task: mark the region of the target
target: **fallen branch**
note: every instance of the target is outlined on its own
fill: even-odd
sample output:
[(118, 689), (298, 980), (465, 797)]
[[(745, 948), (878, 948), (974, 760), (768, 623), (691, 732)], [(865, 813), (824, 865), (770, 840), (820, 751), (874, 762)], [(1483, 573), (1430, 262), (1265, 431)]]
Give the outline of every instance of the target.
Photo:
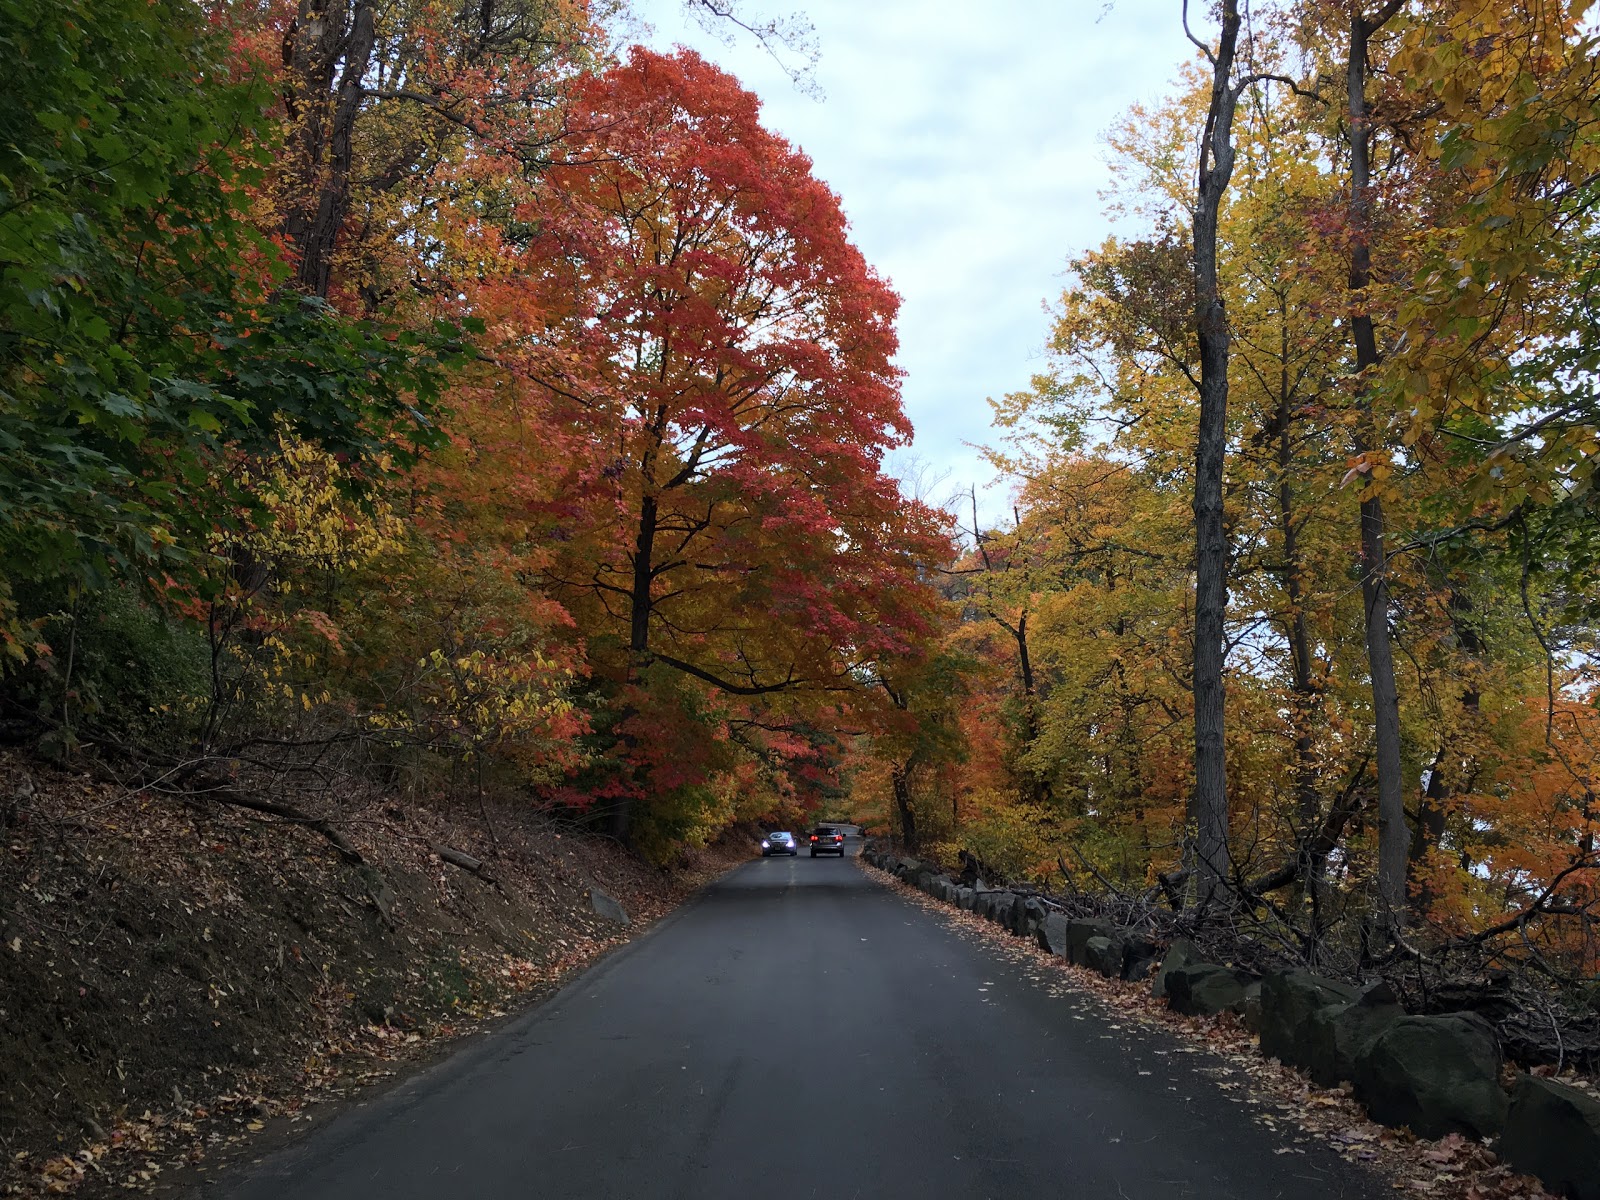
[(189, 793), (221, 803), (270, 815), (292, 824), (302, 825), (324, 837), (346, 861), (355, 866), (368, 866), (365, 858), (343, 833), (324, 818), (314, 817), (288, 805), (244, 795), (224, 786)]
[(1129, 897), (1125, 893), (1103, 875), (1085, 855), (1074, 845), (1071, 848), (1075, 856), (1083, 866), (1107, 891), (1120, 900), (1125, 900)]
[(505, 895), (505, 887), (488, 871), (484, 861), (464, 852), (442, 844), (429, 842), (427, 847), (436, 857), (477, 877)]
[(345, 861), (358, 869), (374, 906), (385, 921), (392, 924), (392, 911), (396, 897), (383, 875), (361, 853), (343, 832), (326, 819), (314, 816), (288, 805), (247, 795), (239, 791), (229, 782), (214, 776), (200, 775), (197, 763), (193, 768), (181, 771), (174, 777), (174, 782), (181, 785), (194, 781), (200, 784), (199, 788), (185, 787), (181, 794), (273, 816), (287, 823), (300, 825), (320, 835), (331, 844)]
[(1496, 925), (1459, 939), (1443, 948), (1450, 949), (1456, 946), (1480, 944), (1504, 934), (1523, 929), (1529, 920), (1537, 916), (1572, 916), (1581, 915), (1589, 910), (1589, 904), (1577, 904), (1558, 898), (1555, 893), (1570, 876), (1586, 870), (1600, 870), (1600, 858), (1584, 856), (1575, 860), (1553, 877), (1533, 903), (1512, 917)]
[(1289, 861), (1243, 885), (1243, 891), (1253, 899), (1260, 900), (1265, 894), (1300, 881), (1326, 860), (1338, 844), (1347, 823), (1361, 807), (1359, 787), (1370, 761), (1370, 753), (1358, 764), (1344, 788), (1329, 810), (1321, 826), (1313, 836), (1303, 841)]

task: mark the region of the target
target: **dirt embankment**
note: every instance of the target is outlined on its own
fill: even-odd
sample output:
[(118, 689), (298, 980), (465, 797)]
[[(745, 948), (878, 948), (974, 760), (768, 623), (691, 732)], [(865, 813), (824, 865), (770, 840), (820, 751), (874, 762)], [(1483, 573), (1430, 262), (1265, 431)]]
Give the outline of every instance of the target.
[[(394, 1073), (400, 1061), (435, 1052), (441, 1043), (551, 990), (572, 972), (671, 909), (705, 882), (751, 852), (747, 838), (689, 857), (669, 873), (648, 866), (613, 843), (586, 837), (505, 802), (488, 808), (493, 838), (476, 804), (454, 811), (369, 802), (338, 823), (368, 865), (353, 866), (316, 830), (235, 807), (139, 793), (0, 754), (0, 1195), (150, 1185), (182, 1161), (204, 1165), (220, 1146), (260, 1128), (264, 1122)], [(621, 901), (633, 921), (626, 929), (594, 912), (593, 887)]]

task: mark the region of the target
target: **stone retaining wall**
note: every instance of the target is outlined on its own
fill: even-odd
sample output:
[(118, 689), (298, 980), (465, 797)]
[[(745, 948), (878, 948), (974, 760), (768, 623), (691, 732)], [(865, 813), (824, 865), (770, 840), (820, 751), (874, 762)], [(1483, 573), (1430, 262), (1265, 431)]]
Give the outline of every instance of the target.
[(1120, 928), (1106, 919), (1071, 917), (1046, 897), (1025, 891), (959, 883), (933, 864), (868, 847), (862, 858), (938, 899), (980, 916), (1072, 963), (1111, 978), (1151, 981), (1152, 992), (1176, 1011), (1195, 1016), (1234, 1012), (1260, 1035), (1262, 1053), (1306, 1073), (1325, 1088), (1348, 1082), (1373, 1119), (1432, 1139), (1455, 1133), (1474, 1138), (1498, 1137), (1497, 1151), (1507, 1162), (1574, 1200), (1600, 1200), (1600, 1104), (1584, 1092), (1532, 1075), (1519, 1075), (1509, 1097), (1500, 1084), (1503, 1056), (1493, 1027), (1475, 1013), (1409, 1015), (1382, 982), (1363, 989), (1297, 969), (1256, 976), (1227, 964), (1204, 962), (1194, 944), (1180, 938), (1161, 948), (1140, 931)]

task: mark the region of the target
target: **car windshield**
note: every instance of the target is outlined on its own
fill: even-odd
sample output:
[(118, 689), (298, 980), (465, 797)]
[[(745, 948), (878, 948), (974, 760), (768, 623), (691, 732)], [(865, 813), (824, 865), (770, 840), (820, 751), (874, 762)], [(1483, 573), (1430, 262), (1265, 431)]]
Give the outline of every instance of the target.
[(769, 835), (769, 840), (782, 841), (790, 840), (791, 834), (784, 832), (776, 832)]
[(831, 837), (837, 835), (837, 831), (830, 828), (818, 828), (815, 832), (815, 836), (822, 837)]

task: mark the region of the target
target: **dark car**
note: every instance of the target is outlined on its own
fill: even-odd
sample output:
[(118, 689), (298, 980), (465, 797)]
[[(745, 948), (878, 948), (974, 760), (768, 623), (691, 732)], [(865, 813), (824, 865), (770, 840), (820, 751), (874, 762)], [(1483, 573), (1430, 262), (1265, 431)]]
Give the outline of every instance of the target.
[(845, 834), (840, 830), (829, 827), (817, 827), (809, 837), (810, 855), (814, 857), (821, 853), (835, 853), (841, 857), (845, 856)]
[(795, 837), (789, 832), (780, 831), (771, 833), (761, 842), (762, 856), (783, 855), (795, 856), (799, 853)]

